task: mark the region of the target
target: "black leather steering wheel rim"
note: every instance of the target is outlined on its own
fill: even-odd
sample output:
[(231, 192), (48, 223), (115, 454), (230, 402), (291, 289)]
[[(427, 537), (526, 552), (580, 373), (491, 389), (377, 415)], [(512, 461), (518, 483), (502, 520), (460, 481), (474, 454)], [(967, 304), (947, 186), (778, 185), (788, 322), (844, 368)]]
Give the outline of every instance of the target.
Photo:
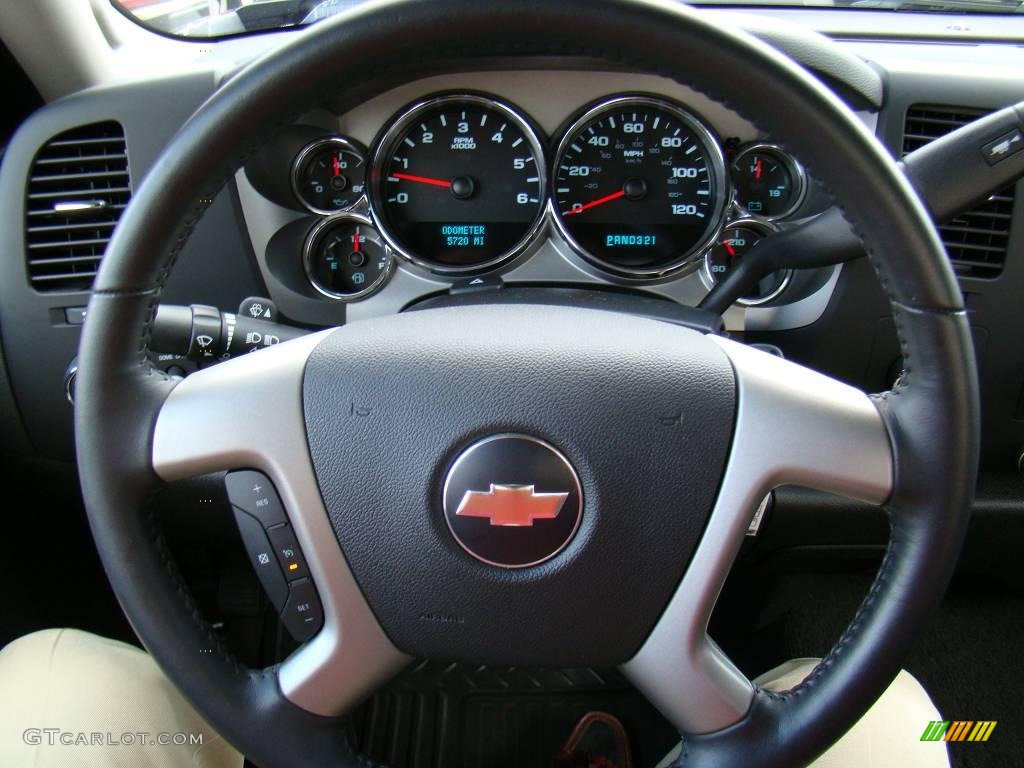
[[(372, 3), (316, 26), (233, 77), (184, 126), (144, 181), (117, 229), (95, 285), (82, 340), (75, 416), (80, 474), (94, 538), (115, 591), (138, 635), (165, 671), (213, 726), (260, 765), (370, 765), (348, 745), (335, 719), (311, 715), (284, 698), (272, 670), (247, 670), (235, 661), (203, 620), (177, 574), (150, 514), (148, 500), (160, 483), (149, 462), (153, 423), (174, 383), (146, 361), (151, 320), (166, 277), (206, 204), (268, 134), (345, 83), (373, 82), (381, 88), (431, 72), (457, 70), (472, 59), (535, 56), (583, 56), (670, 77), (725, 103), (791, 149), (827, 190), (841, 189), (843, 212), (860, 235), (893, 307), (906, 370), (898, 387), (875, 401), (890, 432), (896, 464), (889, 513), (893, 535), (879, 576), (847, 631), (807, 681), (783, 695), (757, 690), (746, 718), (710, 735), (685, 734), (679, 765), (716, 766), (789, 766), (805, 764), (837, 740), (876, 699), (899, 670), (904, 650), (939, 600), (955, 565), (966, 527), (978, 456), (978, 400), (970, 335), (959, 289), (928, 215), (890, 157), (848, 110), (812, 76), (762, 43), (678, 4), (619, 0), (512, 0), (492, 5), (463, 0)], [(389, 50), (389, 62), (378, 62), (380, 50)]]

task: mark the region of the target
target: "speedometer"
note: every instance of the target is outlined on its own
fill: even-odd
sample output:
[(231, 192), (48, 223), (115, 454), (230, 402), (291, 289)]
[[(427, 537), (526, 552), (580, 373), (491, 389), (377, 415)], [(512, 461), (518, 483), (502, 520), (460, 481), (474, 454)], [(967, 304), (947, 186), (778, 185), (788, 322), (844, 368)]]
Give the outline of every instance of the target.
[(591, 107), (567, 131), (559, 146), (552, 175), (554, 219), (565, 238), (586, 258), (604, 270), (633, 277), (654, 277), (696, 263), (721, 226), (726, 200), (726, 171), (721, 148), (708, 129), (685, 110), (662, 100), (643, 97), (620, 97)]
[(459, 94), (438, 97), (412, 106), (396, 120), (378, 146), (371, 178), (371, 204), (381, 232), (394, 251), (437, 272), (452, 273), (474, 271), (494, 267), (522, 252), (542, 223), (546, 190), (545, 160), (538, 137), (526, 120), (511, 107), (483, 96)]

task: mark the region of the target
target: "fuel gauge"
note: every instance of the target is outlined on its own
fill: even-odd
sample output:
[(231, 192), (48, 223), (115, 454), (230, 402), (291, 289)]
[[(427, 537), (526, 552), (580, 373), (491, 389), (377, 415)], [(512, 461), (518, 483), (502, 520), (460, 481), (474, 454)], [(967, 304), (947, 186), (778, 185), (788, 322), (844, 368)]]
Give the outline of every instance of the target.
[(350, 208), (362, 197), (365, 187), (365, 153), (356, 143), (341, 137), (333, 136), (315, 140), (299, 152), (294, 161), (292, 171), (292, 188), (299, 201), (313, 213), (330, 214)]
[(803, 200), (805, 189), (805, 176), (802, 168), (790, 155), (774, 145), (756, 144), (742, 149), (732, 163), (731, 170), (735, 191), (735, 201), (742, 210), (752, 215), (771, 220), (783, 218), (793, 213)]
[(369, 295), (382, 286), (391, 272), (393, 259), (390, 250), (367, 218), (353, 214), (345, 214), (323, 220), (312, 229), (306, 239), (304, 258), (306, 273), (313, 287), (320, 293), (330, 298), (345, 301), (353, 301)]

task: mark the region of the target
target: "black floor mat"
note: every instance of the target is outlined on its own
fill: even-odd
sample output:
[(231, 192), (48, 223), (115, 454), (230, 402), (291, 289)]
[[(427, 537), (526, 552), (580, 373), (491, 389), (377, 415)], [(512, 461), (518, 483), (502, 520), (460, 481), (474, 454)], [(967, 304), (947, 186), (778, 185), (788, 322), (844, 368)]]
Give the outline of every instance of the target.
[[(1024, 595), (1000, 582), (982, 576), (960, 576), (954, 581), (937, 616), (930, 623), (911, 652), (906, 668), (923, 683), (946, 720), (994, 720), (999, 722), (987, 743), (951, 743), (950, 752), (955, 768), (1007, 768), (1024, 765), (1024, 667), (1020, 654), (1024, 637)], [(763, 614), (771, 618), (758, 630), (762, 640), (775, 646), (778, 659), (823, 655), (838, 638), (871, 585), (872, 570), (853, 574), (784, 575)]]
[(940, 615), (924, 635), (908, 665), (931, 693), (945, 718), (960, 720), (996, 720), (998, 724), (989, 741), (983, 744), (951, 744), (950, 749), (958, 768), (979, 768), (991, 766), (1020, 766), (1024, 763), (1024, 662), (1021, 655), (1024, 642), (1024, 596), (985, 579), (960, 579), (952, 587)]
[(530, 670), (421, 663), (401, 676), (356, 713), (352, 724), (354, 741), (373, 758), (401, 768), (550, 768), (576, 722), (589, 711), (600, 710), (620, 718), (631, 739), (635, 766), (654, 766), (679, 740), (668, 724), (618, 673), (589, 670)]

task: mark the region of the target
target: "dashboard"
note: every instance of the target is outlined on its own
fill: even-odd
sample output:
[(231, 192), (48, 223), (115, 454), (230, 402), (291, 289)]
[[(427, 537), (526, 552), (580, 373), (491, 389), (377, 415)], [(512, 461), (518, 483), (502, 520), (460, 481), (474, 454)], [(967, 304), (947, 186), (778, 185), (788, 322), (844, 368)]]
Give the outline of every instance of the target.
[[(748, 247), (740, 223), (730, 223), (731, 238), (720, 240), (728, 204), (746, 219), (777, 220), (797, 210), (804, 194), (804, 174), (798, 163), (782, 149), (761, 143), (737, 149), (727, 175), (723, 144), (699, 118), (677, 103), (644, 95), (617, 95), (588, 106), (562, 133), (553, 154), (528, 117), (516, 107), (486, 94), (450, 93), (428, 97), (408, 106), (388, 124), (372, 153), (373, 164), (355, 140), (336, 135), (321, 136), (304, 146), (293, 162), (291, 184), (297, 200), (314, 214), (334, 215), (369, 207), (371, 223), (356, 215), (338, 216), (309, 234), (303, 252), (309, 282), (327, 297), (356, 301), (382, 285), (389, 275), (393, 253), (436, 274), (475, 274), (499, 268), (528, 250), (545, 224), (554, 224), (562, 238), (595, 269), (628, 279), (657, 279), (687, 269), (702, 252), (709, 281), (728, 271), (738, 248)], [(747, 302), (767, 300), (765, 295), (748, 298)]]
[[(831, 210), (832, 202), (781, 137), (769, 135), (747, 117), (677, 82), (597, 61), (561, 58), (516, 62), (483, 59), (455, 74), (424, 74), (414, 81), (338, 85), (361, 95), (335, 102), (329, 94), (307, 114), (282, 116), (281, 127), (210, 200), (164, 291), (161, 301), (174, 305), (207, 305), (228, 313), (257, 303), (275, 308), (280, 321), (309, 330), (402, 312), (441, 298), (487, 290), (568, 288), (604, 296), (628, 295), (670, 307), (694, 307), (757, 238), (771, 236)], [(65, 374), (74, 361), (91, 279), (121, 210), (180, 125), (229, 76), (289, 33), (222, 41), (208, 57), (158, 77), (148, 73), (51, 102), (27, 119), (6, 147), (0, 179), (0, 232), (5, 240), (0, 275), (0, 451), (67, 461), (73, 456), (72, 409), (65, 392)], [(973, 118), (1024, 98), (1020, 46), (1003, 40), (989, 19), (970, 18), (970, 31), (950, 32), (936, 14), (884, 15), (884, 31), (876, 14), (832, 9), (734, 14), (736, 22), (786, 51), (827, 84), (896, 157)], [(739, 339), (775, 346), (788, 357), (867, 390), (885, 389), (902, 367), (890, 309), (865, 258), (841, 265), (774, 275), (724, 314), (725, 329)], [(1019, 343), (1017, 306), (1024, 286), (1021, 197), (1013, 186), (941, 231), (970, 311), (983, 390), (983, 468), (1015, 473), (1024, 443), (1024, 346)], [(189, 365), (170, 353), (155, 360), (167, 371), (188, 373)], [(102, 206), (58, 213), (52, 205), (94, 201)], [(83, 147), (100, 147), (110, 154), (90, 155)]]
[[(343, 114), (316, 112), (287, 127), (236, 176), (242, 209), (272, 300), (289, 316), (310, 322), (368, 317), (398, 311), (439, 292), (510, 285), (570, 285), (645, 293), (692, 306), (759, 240), (826, 210), (827, 202), (795, 156), (738, 115), (685, 86), (651, 75), (583, 69), (494, 71), (427, 78), (392, 89)], [(826, 305), (835, 269), (773, 273), (726, 318), (732, 329), (797, 327), (814, 321)]]

